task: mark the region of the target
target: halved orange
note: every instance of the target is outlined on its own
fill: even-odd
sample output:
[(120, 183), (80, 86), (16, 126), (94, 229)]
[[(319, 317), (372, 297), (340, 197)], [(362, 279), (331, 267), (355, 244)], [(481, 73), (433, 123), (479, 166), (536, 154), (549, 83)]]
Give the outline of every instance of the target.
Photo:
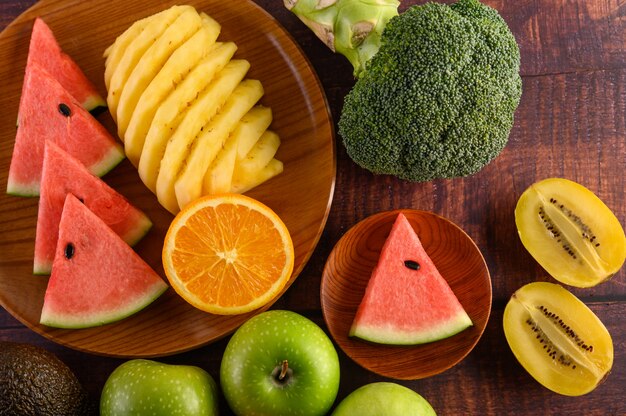
[(201, 198), (186, 206), (174, 219), (165, 238), (162, 256), (164, 268), (171, 285), (181, 297), (195, 307), (214, 314), (229, 315), (249, 312), (266, 304), (278, 295), (290, 278), (294, 263), (294, 248), (288, 229), (276, 213), (260, 202), (252, 198), (237, 194), (221, 194)]

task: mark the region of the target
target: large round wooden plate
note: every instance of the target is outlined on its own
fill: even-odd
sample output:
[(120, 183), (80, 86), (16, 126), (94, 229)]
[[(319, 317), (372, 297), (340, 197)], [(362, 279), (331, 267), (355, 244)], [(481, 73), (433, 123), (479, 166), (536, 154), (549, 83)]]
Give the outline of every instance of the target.
[[(12, 153), (19, 100), (33, 19), (40, 15), (52, 29), (66, 53), (73, 57), (104, 94), (104, 69), (103, 50), (134, 21), (174, 5), (175, 1), (77, 0), (50, 1), (42, 0), (18, 18), (0, 34), (0, 184), (0, 304), (28, 327), (54, 341), (73, 348), (97, 354), (125, 357), (155, 357), (188, 350), (211, 342), (232, 332), (253, 314), (225, 317), (207, 314), (191, 307), (170, 290), (148, 308), (133, 316), (117, 323), (85, 330), (58, 330), (39, 325), (40, 312), (48, 277), (33, 276), (32, 268), (38, 199), (13, 197), (5, 194), (9, 165)], [(187, 2), (221, 22), (222, 30), (219, 40), (237, 42), (237, 56), (251, 61), (249, 77), (261, 80), (266, 91), (261, 103), (272, 108), (274, 116), (272, 127), (283, 140), (277, 158), (285, 163), (284, 173), (248, 193), (276, 211), (289, 228), (295, 247), (295, 268), (290, 284), (304, 267), (319, 239), (327, 218), (334, 189), (336, 165), (333, 128), (324, 94), (316, 75), (305, 57), (293, 40), (273, 18), (251, 1), (191, 0)], [(161, 253), (164, 236), (173, 217), (159, 206), (155, 197), (143, 186), (135, 169), (126, 160), (103, 179), (146, 213), (154, 223), (153, 229), (136, 247), (137, 252), (162, 276)], [(116, 130), (108, 113), (97, 117), (112, 133)], [(102, 259), (112, 263), (116, 259)]]
[[(397, 210), (380, 213), (367, 218), (350, 229), (338, 242), (328, 258), (323, 274), (321, 290), (321, 302), (325, 320), (333, 338), (347, 355), (363, 367), (380, 375), (397, 379), (420, 379), (440, 373), (461, 361), (474, 347), (484, 331), (490, 314), (492, 295), (490, 276), (482, 254), (469, 236), (449, 220), (429, 212), (414, 210)], [(441, 274), (447, 281), (473, 322), (472, 327), (447, 339), (416, 346), (393, 346), (376, 344), (349, 337), (349, 331), (373, 270), (377, 263), (383, 245), (399, 212), (405, 215), (418, 235), (426, 251)]]

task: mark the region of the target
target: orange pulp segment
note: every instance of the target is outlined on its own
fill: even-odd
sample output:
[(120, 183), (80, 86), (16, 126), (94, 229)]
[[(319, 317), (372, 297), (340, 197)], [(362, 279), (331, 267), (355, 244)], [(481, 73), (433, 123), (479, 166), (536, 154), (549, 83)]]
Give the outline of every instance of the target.
[(255, 199), (240, 194), (222, 194), (203, 197), (190, 204), (177, 215), (171, 224), (165, 239), (162, 257), (165, 272), (172, 286), (182, 298), (197, 308), (214, 314), (229, 315), (249, 312), (266, 304), (278, 295), (291, 277), (294, 263), (294, 248), (288, 229), (275, 212)]

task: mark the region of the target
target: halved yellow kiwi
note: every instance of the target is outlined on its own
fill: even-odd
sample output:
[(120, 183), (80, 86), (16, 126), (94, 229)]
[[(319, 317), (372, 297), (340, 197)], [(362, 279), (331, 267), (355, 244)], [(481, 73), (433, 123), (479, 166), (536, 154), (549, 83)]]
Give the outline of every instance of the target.
[(530, 186), (521, 196), (515, 209), (515, 220), (519, 235), (524, 246), (543, 268), (555, 279), (565, 284), (578, 287), (591, 287), (609, 278), (621, 268), (626, 258), (626, 237), (619, 221), (608, 207), (592, 192), (580, 184), (566, 179), (550, 178), (538, 182)]
[(558, 284), (543, 282), (536, 282), (525, 285), (514, 293), (505, 308), (503, 322), (505, 336), (512, 351), (518, 360), (531, 376), (544, 386), (557, 393), (569, 396), (579, 396), (590, 392), (605, 379), (611, 369), (613, 361), (613, 344), (609, 332), (596, 315), (578, 298)]

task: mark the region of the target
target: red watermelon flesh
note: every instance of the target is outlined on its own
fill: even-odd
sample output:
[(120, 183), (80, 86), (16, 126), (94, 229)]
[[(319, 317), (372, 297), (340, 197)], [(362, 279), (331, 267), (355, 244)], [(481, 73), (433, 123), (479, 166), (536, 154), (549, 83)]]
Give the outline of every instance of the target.
[(72, 194), (67, 194), (59, 228), (59, 236), (52, 271), (45, 294), (40, 323), (48, 326), (62, 328), (83, 328), (97, 326), (120, 320), (133, 314), (146, 307), (161, 295), (167, 288), (165, 282), (124, 241)]
[[(400, 212), (383, 247), (377, 264), (368, 283), (365, 294), (358, 309), (350, 332), (351, 336), (382, 344), (407, 345), (421, 344), (447, 338), (471, 326), (472, 322), (446, 281), (441, 275), (424, 249), (417, 235), (404, 215)], [(414, 264), (420, 264), (418, 269)]]
[(35, 244), (34, 267), (34, 274), (50, 274), (55, 254), (58, 235), (59, 224), (65, 200), (68, 193), (75, 195), (95, 214), (101, 219), (128, 244), (133, 245), (139, 241), (153, 225), (146, 215), (132, 205), (120, 194), (110, 187), (103, 181), (89, 172), (81, 163), (52, 142), (48, 141), (45, 148)]
[(52, 31), (40, 17), (35, 19), (32, 31), (27, 62), (27, 67), (34, 63), (41, 66), (65, 88), (83, 107), (89, 111), (93, 110), (99, 107), (106, 107), (106, 103), (94, 85), (85, 75), (81, 69), (72, 58), (63, 52)]
[(88, 112), (48, 73), (40, 66), (34, 63), (29, 66), (25, 76), (20, 103), (17, 133), (9, 173), (7, 193), (24, 196), (38, 196), (39, 191), (45, 144), (47, 140), (52, 141), (82, 162), (90, 171), (98, 176), (102, 176), (119, 163), (125, 157), (122, 148), (104, 127)]

